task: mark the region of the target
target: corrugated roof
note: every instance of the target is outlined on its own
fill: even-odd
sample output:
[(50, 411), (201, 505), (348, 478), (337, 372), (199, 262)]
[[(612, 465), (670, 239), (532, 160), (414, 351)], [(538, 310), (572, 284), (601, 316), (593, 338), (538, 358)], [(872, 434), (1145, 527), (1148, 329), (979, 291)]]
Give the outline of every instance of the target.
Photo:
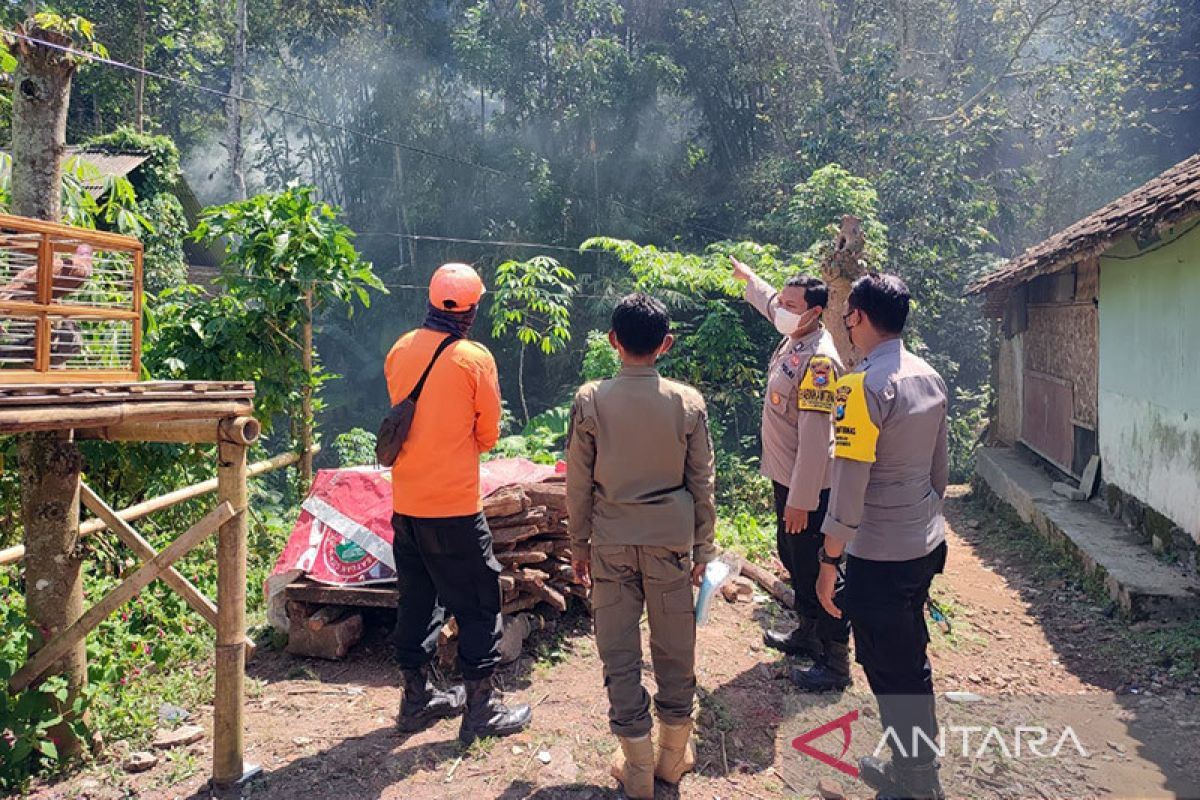
[(1153, 229), (1176, 222), (1200, 212), (1200, 152), (1183, 161), (1146, 183), (1024, 252), (970, 286), (966, 294), (976, 294), (1010, 287), (1053, 272), (1108, 248), (1120, 237), (1130, 232)]
[[(110, 176), (126, 177), (151, 157), (148, 153), (134, 152), (116, 153), (106, 151), (72, 147), (67, 150), (67, 157), (77, 156), (85, 162), (95, 167), (102, 179)], [(84, 186), (91, 195), (98, 196), (103, 189), (103, 180), (98, 181), (84, 180)]]

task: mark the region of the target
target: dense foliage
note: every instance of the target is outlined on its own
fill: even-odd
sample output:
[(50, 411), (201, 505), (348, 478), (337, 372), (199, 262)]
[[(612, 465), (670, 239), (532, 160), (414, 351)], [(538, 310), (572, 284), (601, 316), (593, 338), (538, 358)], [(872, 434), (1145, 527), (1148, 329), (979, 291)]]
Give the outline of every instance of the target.
[[(241, 104), (185, 84), (223, 91), (233, 83), (236, 3), (213, 0), (68, 0), (41, 22), (150, 75), (80, 60), (71, 103), (68, 141), (152, 155), (132, 181), (99, 176), (77, 161), (69, 164), (62, 191), (70, 222), (138, 234), (147, 245), (147, 368), (154, 377), (254, 379), (263, 420), (300, 424), (302, 386), (321, 391), (317, 409), (332, 464), (369, 461), (372, 429), (385, 405), (382, 359), (397, 336), (423, 318), (428, 277), (443, 260), (469, 261), (479, 267), (491, 289), (476, 334), (496, 352), (509, 413), (498, 453), (553, 460), (566, 437), (566, 404), (578, 382), (612, 375), (617, 366), (603, 333), (614, 299), (636, 286), (669, 302), (680, 341), (662, 369), (701, 388), (709, 400), (717, 443), (722, 542), (757, 554), (769, 550), (768, 498), (755, 470), (763, 362), (777, 335), (740, 300), (726, 261), (734, 253), (774, 282), (817, 268), (842, 213), (863, 218), (869, 264), (903, 274), (918, 299), (908, 343), (934, 363), (951, 384), (954, 477), (965, 477), (987, 401), (986, 323), (961, 291), (974, 276), (1182, 158), (1195, 148), (1200, 0), (678, 0), (528, 0), (247, 0), (249, 62)], [(145, 677), (125, 690), (126, 714), (114, 711), (118, 690), (92, 698), (94, 721), (112, 736), (136, 739), (155, 723), (149, 686), (176, 698), (207, 690), (204, 675), (173, 669), (208, 646), (171, 594), (156, 588), (90, 640), (96, 678)], [(130, 503), (209, 476), (208, 456), (194, 447), (87, 444), (88, 479), (115, 505)], [(181, 175), (210, 210), (197, 235), (228, 255), (214, 292), (185, 282), (184, 213), (176, 191)], [(27, 695), (4, 713), (24, 722), (0, 747), (14, 785), (44, 756), (49, 702)], [(256, 497), (255, 581), (272, 557), (297, 499), (277, 480)], [(241, 113), (251, 199), (241, 200), (230, 174), (225, 138), (232, 112)], [(128, 554), (98, 539), (88, 591), (103, 591), (127, 567)], [(0, 545), (17, 539), (12, 452), (0, 475)], [(301, 370), (297, 334), (312, 292), (320, 366), (310, 377)], [(2, 575), (5, 631), (21, 629), (18, 581)], [(204, 590), (211, 589), (211, 562), (202, 551), (184, 564)], [(0, 650), (0, 672), (19, 662), (25, 639), (12, 634)], [(195, 509), (182, 508), (147, 527), (162, 540)], [(21, 20), (29, 3), (0, 8), (5, 28)], [(11, 104), (0, 90), (0, 120), (6, 128)], [(0, 46), (0, 72), (11, 73), (12, 56)], [(392, 292), (368, 308), (369, 289)]]

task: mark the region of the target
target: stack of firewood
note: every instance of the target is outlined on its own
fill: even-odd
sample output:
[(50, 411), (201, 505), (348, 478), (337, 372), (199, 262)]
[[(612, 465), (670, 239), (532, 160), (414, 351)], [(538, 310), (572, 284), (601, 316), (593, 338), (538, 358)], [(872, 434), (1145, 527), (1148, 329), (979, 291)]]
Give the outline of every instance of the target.
[(503, 569), (500, 580), (503, 593), (503, 613), (512, 614), (546, 603), (560, 611), (566, 611), (571, 595), (586, 600), (586, 589), (574, 582), (566, 510), (566, 487), (562, 479), (504, 487), (484, 500), (484, 512), (492, 531), (495, 555)]

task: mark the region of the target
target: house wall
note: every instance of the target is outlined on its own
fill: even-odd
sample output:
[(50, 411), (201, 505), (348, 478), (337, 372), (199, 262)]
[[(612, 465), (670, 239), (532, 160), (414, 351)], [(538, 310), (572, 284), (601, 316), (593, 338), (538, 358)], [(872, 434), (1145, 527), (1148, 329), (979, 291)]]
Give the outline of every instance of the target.
[(1100, 258), (1099, 442), (1105, 480), (1168, 518), (1196, 542), (1200, 542), (1200, 359), (1197, 352), (1197, 335), (1200, 331), (1200, 230), (1194, 217), (1163, 233), (1163, 244), (1145, 246), (1140, 256), (1132, 238), (1125, 239)]
[(1023, 358), (1022, 333), (1012, 337), (1000, 337), (997, 377), (997, 405), (995, 434), (999, 441), (1010, 446), (1017, 444), (1021, 434), (1023, 387)]
[(1066, 472), (1079, 474), (1096, 448), (1098, 409), (1098, 386), (1097, 379), (1098, 339), (1097, 304), (1099, 265), (1094, 257), (1052, 275), (1044, 276), (1011, 291), (1006, 298), (997, 370), (996, 439), (1010, 445), (1021, 441)]

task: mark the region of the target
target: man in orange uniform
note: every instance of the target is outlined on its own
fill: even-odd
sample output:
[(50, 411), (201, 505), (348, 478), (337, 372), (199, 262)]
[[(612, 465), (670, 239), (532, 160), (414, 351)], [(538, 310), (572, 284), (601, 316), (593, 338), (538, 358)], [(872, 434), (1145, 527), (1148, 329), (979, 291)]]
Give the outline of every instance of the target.
[[(491, 677), (499, 659), (498, 644), (501, 633), (500, 566), (493, 553), (492, 536), (482, 511), (479, 480), (479, 456), (493, 447), (498, 439), (501, 410), (496, 363), (485, 347), (467, 339), (485, 289), (480, 278), (470, 265), (451, 263), (438, 268), (430, 284), (428, 315), (422, 327), (399, 338), (386, 359), (385, 372), (391, 403), (397, 404), (410, 394), (428, 367), (429, 371), (406, 440), (392, 468), (394, 551), (399, 593), (398, 620), (395, 635), (397, 659), (404, 673), (404, 695), (397, 725), (406, 732), (420, 731), (440, 719), (464, 714), (458, 738), (468, 744), (480, 737), (511, 735), (527, 728), (532, 716), (528, 704), (507, 708), (495, 694)], [(427, 672), (447, 610), (455, 617), (459, 629), (458, 662), (466, 685), (447, 691), (435, 691)]]

